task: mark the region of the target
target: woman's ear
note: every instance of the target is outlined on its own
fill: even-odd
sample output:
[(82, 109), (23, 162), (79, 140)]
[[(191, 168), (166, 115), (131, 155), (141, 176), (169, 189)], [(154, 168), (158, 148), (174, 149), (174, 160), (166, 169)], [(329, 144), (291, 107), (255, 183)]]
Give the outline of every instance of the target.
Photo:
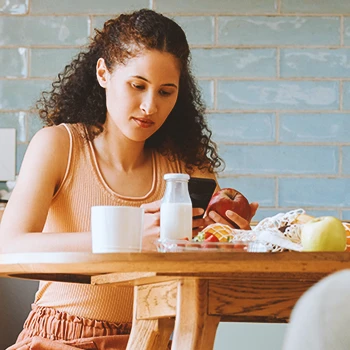
[(109, 72), (106, 66), (105, 62), (103, 58), (99, 58), (96, 65), (96, 73), (97, 79), (99, 83), (102, 88), (106, 88), (109, 77)]

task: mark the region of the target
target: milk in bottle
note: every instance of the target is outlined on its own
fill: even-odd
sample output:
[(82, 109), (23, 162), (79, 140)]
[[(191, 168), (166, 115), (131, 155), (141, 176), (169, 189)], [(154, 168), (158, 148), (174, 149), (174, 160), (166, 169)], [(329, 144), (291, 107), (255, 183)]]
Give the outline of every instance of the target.
[(160, 219), (160, 240), (169, 239), (176, 240), (185, 238), (192, 239), (192, 205), (188, 190), (188, 185), (189, 175), (180, 173), (172, 173), (163, 175), (166, 182), (166, 187), (164, 195), (161, 202)]

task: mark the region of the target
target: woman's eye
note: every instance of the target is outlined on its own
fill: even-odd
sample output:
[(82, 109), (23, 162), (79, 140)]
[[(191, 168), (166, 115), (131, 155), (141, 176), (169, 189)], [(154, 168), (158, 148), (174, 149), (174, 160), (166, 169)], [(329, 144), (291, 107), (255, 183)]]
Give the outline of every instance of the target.
[(142, 85), (137, 84), (133, 83), (132, 86), (134, 88), (139, 90), (143, 90), (144, 88), (144, 86)]
[(160, 92), (159, 92), (161, 96), (167, 96), (171, 95), (171, 92), (166, 91), (164, 90), (160, 90)]

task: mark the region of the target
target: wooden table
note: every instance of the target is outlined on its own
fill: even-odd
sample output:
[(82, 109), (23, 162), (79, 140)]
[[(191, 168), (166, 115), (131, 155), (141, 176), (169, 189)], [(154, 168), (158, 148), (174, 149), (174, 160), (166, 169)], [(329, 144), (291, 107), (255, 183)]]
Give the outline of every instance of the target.
[(135, 290), (134, 305), (134, 319), (128, 349), (165, 349), (170, 335), (174, 328), (172, 349), (180, 350), (208, 350), (213, 348), (217, 326), (220, 321), (261, 322), (287, 322), (292, 308), (302, 293), (323, 277), (333, 272), (350, 267), (350, 256), (349, 252), (335, 253), (298, 253), (294, 252), (274, 253), (217, 252), (185, 253), (153, 253), (92, 254), (88, 253), (33, 253), (0, 255), (0, 276), (96, 284), (116, 283), (133, 285)]

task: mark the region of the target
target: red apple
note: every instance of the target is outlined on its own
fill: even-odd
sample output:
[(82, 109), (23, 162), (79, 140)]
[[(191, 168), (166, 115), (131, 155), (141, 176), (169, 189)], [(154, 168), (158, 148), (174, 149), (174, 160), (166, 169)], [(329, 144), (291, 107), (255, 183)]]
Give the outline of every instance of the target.
[(239, 228), (236, 224), (229, 219), (225, 214), (227, 210), (231, 210), (239, 215), (243, 218), (249, 221), (251, 220), (251, 209), (250, 205), (248, 201), (244, 195), (238, 191), (232, 188), (223, 188), (215, 193), (212, 197), (209, 203), (207, 208), (207, 212), (214, 211), (231, 223), (234, 227)]

